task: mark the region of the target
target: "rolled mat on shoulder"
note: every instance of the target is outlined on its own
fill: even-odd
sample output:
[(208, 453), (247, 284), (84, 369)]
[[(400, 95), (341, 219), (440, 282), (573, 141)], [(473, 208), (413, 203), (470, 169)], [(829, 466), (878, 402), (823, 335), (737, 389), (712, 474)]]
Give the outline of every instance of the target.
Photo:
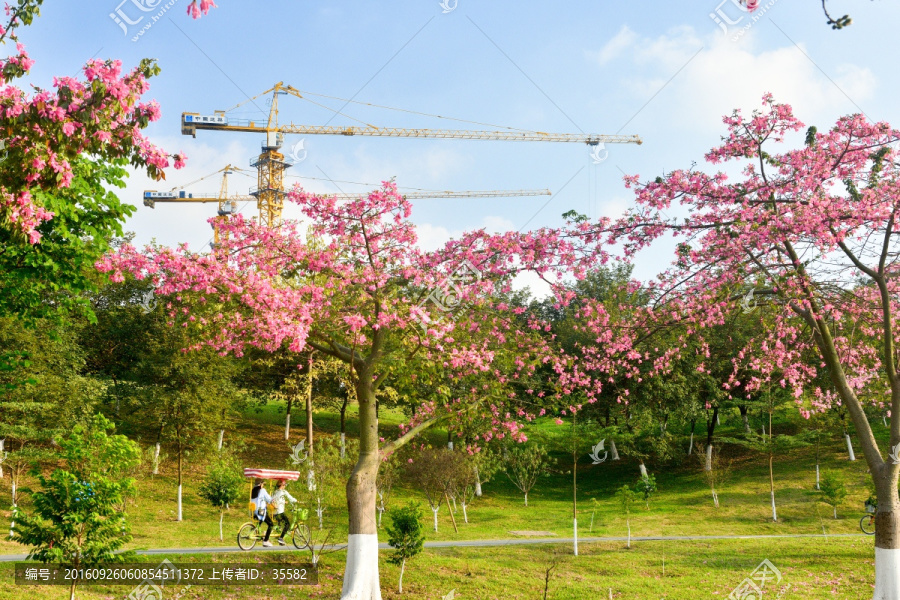
[(300, 472), (278, 470), (264, 469), (244, 468), (244, 476), (262, 479), (280, 479), (294, 481), (298, 480), (300, 476)]

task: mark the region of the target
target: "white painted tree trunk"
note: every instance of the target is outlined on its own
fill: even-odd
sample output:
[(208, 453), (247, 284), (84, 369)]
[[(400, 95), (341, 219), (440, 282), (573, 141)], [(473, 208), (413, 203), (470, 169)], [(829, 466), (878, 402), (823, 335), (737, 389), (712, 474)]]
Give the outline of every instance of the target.
[(849, 461), (854, 461), (856, 460), (851, 441), (851, 439), (848, 433), (845, 433), (845, 439), (848, 451), (848, 455)]
[(630, 520), (626, 517), (626, 522), (628, 535), (627, 542), (627, 548), (630, 548), (631, 539)]
[(720, 425), (720, 418), (718, 413), (716, 413), (716, 422), (717, 426)]
[(448, 449), (452, 451), (453, 449), (454, 451), (454, 444), (452, 441), (448, 441)]
[(322, 498), (317, 496), (317, 505), (316, 512), (318, 520), (318, 526), (321, 531), (323, 528), (323, 516), (325, 508), (322, 504)]
[(0, 478), (4, 478), (4, 471), (3, 473), (2, 463), (5, 457), (4, 456), (4, 447), (5, 439), (0, 439)]
[(639, 464), (640, 473), (642, 478), (646, 478), (648, 477), (648, 473), (646, 467), (643, 462)]
[(343, 459), (345, 458), (346, 446), (346, 434), (344, 433), (340, 433), (340, 458)]
[(577, 518), (573, 520), (573, 537), (574, 555), (578, 557), (578, 535)]
[[(888, 425), (886, 421), (886, 417), (883, 413), (882, 417), (884, 426), (885, 426), (887, 429)], [(0, 451), (2, 451), (2, 445), (0, 445)]]
[(307, 483), (308, 491), (316, 491), (315, 475), (313, 469), (309, 469), (307, 475)]
[(875, 572), (876, 580), (873, 600), (898, 600), (900, 597), (900, 549), (894, 548), (890, 549), (882, 548), (875, 546)]
[(219, 521), (220, 529), (220, 541), (223, 541), (223, 525), (224, 511), (220, 511), (220, 523)]
[(687, 455), (688, 453), (688, 456), (692, 455), (693, 442), (694, 434), (695, 433), (691, 432), (690, 437), (689, 445)]
[(714, 488), (711, 488), (714, 505), (715, 508), (719, 508), (719, 502), (718, 498), (717, 493)]
[(381, 528), (382, 524), (382, 516), (385, 510), (383, 506), (379, 506), (378, 509), (378, 528)]
[(743, 416), (742, 414), (743, 425), (744, 423), (744, 429), (746, 433), (750, 433), (751, 432), (748, 415), (744, 414)]
[(818, 462), (816, 465), (816, 489), (819, 490), (820, 488), (820, 470)]
[(612, 460), (620, 460), (620, 458), (617, 450), (616, 445), (614, 440), (611, 440), (611, 444)]
[(836, 509), (836, 505), (834, 506), (833, 507), (833, 518), (836, 519), (837, 519)]
[(464, 521), (466, 523), (468, 523), (467, 514), (467, 504), (463, 501), (461, 501), (462, 511), (463, 509)]
[(158, 475), (159, 460), (160, 448), (160, 444), (158, 441), (155, 446), (153, 462), (152, 463), (152, 475)]
[(10, 538), (12, 538), (14, 534), (14, 530), (16, 511), (17, 511), (16, 494), (17, 489), (15, 478), (12, 482), (12, 519), (10, 525)]
[(712, 470), (712, 457), (713, 449), (712, 445), (708, 444), (706, 448), (706, 457), (705, 461), (704, 470), (708, 472)]
[(220, 429), (218, 436), (218, 451), (222, 451), (224, 433), (225, 431), (224, 429)]
[(381, 600), (378, 564), (378, 541), (377, 534), (349, 534), (348, 541), (346, 565), (343, 582), (341, 600)]
[(526, 508), (528, 505), (528, 496), (527, 491), (524, 495), (524, 502)]
[(401, 563), (401, 568), (399, 576), (399, 580), (398, 585), (399, 593), (402, 594), (402, 581), (405, 568), (405, 559), (403, 559)]
[(452, 510), (454, 514), (457, 510), (456, 499), (455, 495), (454, 495), (450, 497), (450, 498), (452, 502), (453, 508)]
[(435, 532), (438, 532), (438, 512), (440, 507), (439, 505), (436, 507), (431, 507), (431, 508), (433, 512), (433, 528)]
[(775, 495), (774, 491), (770, 491), (771, 499), (772, 512), (773, 522), (777, 522), (777, 513), (775, 499)]
[(178, 485), (177, 492), (177, 521), (180, 522), (183, 520), (182, 509), (182, 485)]
[(17, 496), (17, 483), (14, 478), (13, 482), (12, 480), (11, 497), (13, 506), (17, 505), (16, 504)]
[(291, 417), (290, 412), (286, 414), (285, 424), (284, 437), (285, 441), (288, 441), (290, 437), (290, 425)]
[(475, 497), (482, 497), (482, 491), (480, 478), (477, 467), (474, 468), (475, 474)]
[(762, 426), (762, 436), (764, 437), (766, 435), (766, 431), (764, 423)]

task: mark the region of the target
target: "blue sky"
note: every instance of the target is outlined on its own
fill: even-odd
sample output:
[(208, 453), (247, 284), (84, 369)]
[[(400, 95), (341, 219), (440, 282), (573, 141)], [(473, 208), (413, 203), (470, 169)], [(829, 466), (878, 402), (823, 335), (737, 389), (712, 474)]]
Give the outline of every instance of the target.
[[(188, 167), (168, 172), (168, 182), (154, 183), (137, 172), (120, 196), (139, 207), (127, 225), (141, 244), (153, 238), (164, 244), (187, 242), (197, 250), (210, 240), (214, 204), (160, 205), (152, 210), (141, 205), (142, 189), (165, 189), (204, 177), (229, 163), (247, 167), (260, 148), (259, 135), (200, 131), (195, 139), (179, 134), (182, 111), (206, 113), (231, 107), (282, 81), (299, 90), (457, 118), (542, 131), (639, 134), (644, 145), (609, 146), (607, 159), (595, 165), (585, 145), (304, 136), (305, 159), (288, 171), (291, 175), (357, 182), (377, 182), (395, 176), (400, 187), (454, 190), (550, 188), (553, 198), (418, 200), (413, 214), (424, 247), (430, 248), (463, 231), (484, 227), (494, 231), (560, 225), (562, 212), (573, 209), (591, 216), (619, 214), (632, 198), (621, 182), (623, 172), (646, 178), (699, 162), (722, 133), (721, 116), (738, 107), (753, 109), (766, 91), (791, 104), (804, 122), (825, 128), (840, 115), (862, 111), (872, 119), (900, 124), (895, 39), (900, 7), (890, 3), (828, 0), (834, 16), (850, 13), (855, 23), (840, 32), (827, 27), (818, 0), (768, 0), (754, 18), (738, 10), (735, 0), (680, 3), (656, 2), (569, 1), (564, 3), (458, 0), (380, 3), (357, 1), (269, 1), (225, 0), (199, 22), (186, 17), (187, 0), (92, 0), (88, 2), (48, 0), (40, 18), (20, 35), (36, 62), (30, 81), (47, 87), (54, 75), (75, 74), (88, 57), (118, 58), (129, 68), (145, 57), (157, 58), (162, 69), (147, 95), (160, 101), (164, 117), (147, 131), (157, 145), (189, 155)], [(377, 126), (461, 128), (483, 127), (350, 104), (343, 112)], [(281, 102), (281, 120), (309, 125), (357, 123), (307, 102), (288, 97)], [(670, 262), (663, 245), (640, 262), (635, 274), (646, 278)], [(257, 116), (267, 108), (264, 97), (231, 113), (237, 117)], [(315, 191), (339, 191), (328, 181), (292, 179)], [(255, 180), (234, 175), (230, 190), (245, 193)], [(220, 183), (213, 177), (189, 188), (196, 192), (216, 192)], [(122, 29), (109, 15), (117, 14), (140, 22)], [(163, 15), (134, 42), (132, 38), (163, 10)], [(367, 187), (340, 183), (342, 192), (365, 191)], [(300, 136), (287, 136), (286, 150), (300, 142)], [(710, 15), (735, 24), (723, 30)], [(256, 214), (252, 204), (242, 212)]]

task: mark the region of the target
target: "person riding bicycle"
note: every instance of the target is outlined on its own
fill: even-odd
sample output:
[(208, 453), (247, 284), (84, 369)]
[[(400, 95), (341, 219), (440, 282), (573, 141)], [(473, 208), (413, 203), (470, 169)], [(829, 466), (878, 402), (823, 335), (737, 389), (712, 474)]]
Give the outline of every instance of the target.
[(275, 521), (282, 524), (281, 534), (277, 539), (278, 545), (286, 545), (284, 538), (286, 534), (290, 531), (290, 520), (285, 513), (285, 499), (293, 503), (298, 501), (286, 490), (286, 482), (283, 480), (278, 480), (275, 491), (272, 497), (272, 502), (275, 507)]
[(255, 518), (261, 521), (264, 521), (267, 526), (267, 528), (262, 546), (270, 547), (274, 545), (268, 540), (274, 525), (272, 518), (267, 513), (267, 505), (272, 502), (272, 498), (265, 489), (265, 480), (258, 480), (257, 484), (253, 489), (251, 493), (251, 500), (255, 502), (256, 508)]

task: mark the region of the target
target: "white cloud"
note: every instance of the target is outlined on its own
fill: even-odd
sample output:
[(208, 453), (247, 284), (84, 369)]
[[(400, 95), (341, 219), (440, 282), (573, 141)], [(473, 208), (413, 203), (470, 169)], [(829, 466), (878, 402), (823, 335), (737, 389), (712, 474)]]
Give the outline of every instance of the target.
[(605, 65), (612, 60), (620, 56), (623, 51), (632, 47), (638, 36), (626, 25), (623, 25), (619, 32), (602, 47), (599, 51), (593, 52), (587, 52), (587, 55), (601, 65)]
[(620, 50), (637, 72), (623, 88), (640, 104), (659, 92), (653, 100), (655, 107), (638, 115), (634, 122), (638, 127), (658, 126), (662, 130), (689, 130), (695, 133), (722, 132), (720, 117), (739, 107), (747, 111), (761, 106), (761, 96), (771, 91), (777, 101), (791, 104), (800, 120), (824, 128), (839, 115), (854, 112), (875, 94), (877, 79), (868, 67), (843, 62), (826, 76), (810, 59), (805, 46), (791, 44), (769, 50), (761, 50), (756, 47), (757, 32), (768, 24), (760, 21), (736, 42), (716, 31), (702, 37), (689, 27), (678, 27), (656, 37), (643, 38), (635, 34)]

